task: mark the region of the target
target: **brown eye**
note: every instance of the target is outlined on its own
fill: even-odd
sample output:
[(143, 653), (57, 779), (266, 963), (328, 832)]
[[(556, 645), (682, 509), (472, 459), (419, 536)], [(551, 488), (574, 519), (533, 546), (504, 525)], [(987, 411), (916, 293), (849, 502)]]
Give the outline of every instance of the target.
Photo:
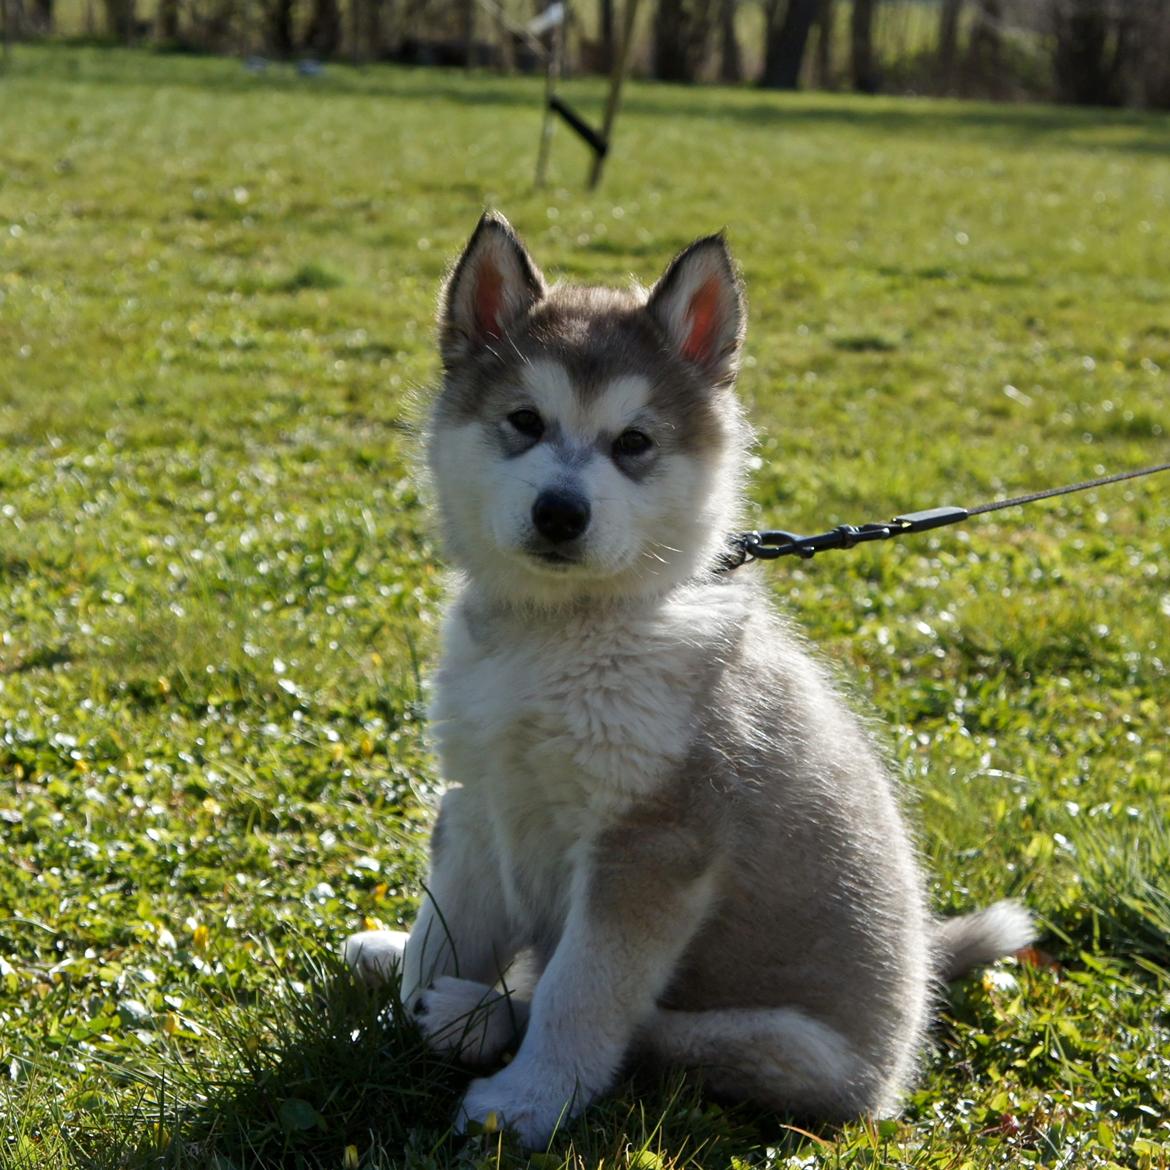
[(645, 454), (652, 448), (653, 442), (645, 433), (632, 429), (628, 429), (620, 434), (614, 442), (613, 451), (615, 455), (633, 457)]
[(536, 439), (541, 437), (545, 429), (543, 421), (538, 413), (531, 409), (525, 408), (512, 412), (507, 416), (507, 420), (516, 431), (526, 437)]

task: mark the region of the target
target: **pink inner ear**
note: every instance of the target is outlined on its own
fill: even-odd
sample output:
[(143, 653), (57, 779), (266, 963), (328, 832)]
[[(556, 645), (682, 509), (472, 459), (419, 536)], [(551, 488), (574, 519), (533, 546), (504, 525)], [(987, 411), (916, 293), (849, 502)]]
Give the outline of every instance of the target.
[(717, 355), (717, 347), (721, 330), (720, 297), (720, 284), (717, 277), (712, 276), (698, 288), (691, 299), (688, 314), (690, 328), (681, 350), (685, 357), (700, 364), (709, 364)]
[(497, 338), (503, 334), (500, 323), (504, 298), (502, 273), (493, 263), (486, 262), (476, 274), (474, 304), (475, 326), (480, 337)]

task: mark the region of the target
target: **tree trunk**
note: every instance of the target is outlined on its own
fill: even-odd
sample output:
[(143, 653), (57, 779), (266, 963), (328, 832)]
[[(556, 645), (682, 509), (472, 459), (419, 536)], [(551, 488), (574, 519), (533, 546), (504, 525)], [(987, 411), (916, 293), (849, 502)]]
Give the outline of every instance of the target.
[(305, 47), (315, 57), (322, 60), (329, 59), (336, 51), (341, 40), (342, 31), (341, 16), (338, 0), (313, 0), (311, 19), (306, 35)]
[(292, 57), (296, 48), (292, 20), (294, 0), (266, 0), (264, 11), (265, 31), (270, 53), (277, 57), (286, 59)]
[(599, 7), (599, 53), (597, 65), (598, 72), (608, 75), (612, 67), (615, 49), (614, 12), (614, 0), (600, 0)]
[(716, 0), (659, 0), (654, 27), (654, 48), (655, 76), (661, 80), (689, 83), (695, 81), (706, 58), (716, 14)]
[(760, 83), (764, 88), (798, 89), (803, 60), (813, 22), (816, 16), (819, 0), (789, 0), (782, 21), (778, 20), (778, 4), (772, 7), (766, 36), (764, 68)]
[(958, 55), (958, 34), (963, 0), (943, 0), (940, 15), (938, 43), (938, 72), (944, 88), (950, 88), (949, 83), (954, 74)]
[(655, 16), (654, 33), (654, 70), (656, 78), (666, 81), (688, 81), (684, 30), (684, 9), (683, 0), (659, 0)]
[(462, 33), (466, 54), (465, 67), (470, 70), (475, 66), (475, 30), (476, 0), (462, 0)]
[(161, 41), (172, 43), (178, 41), (180, 30), (180, 5), (179, 0), (159, 0), (157, 9), (156, 22), (157, 36)]
[(106, 12), (106, 27), (109, 35), (121, 42), (128, 44), (133, 42), (136, 21), (135, 12), (135, 0), (103, 0)]
[[(251, 28), (246, 22), (246, 8), (242, 15), (237, 11), (242, 7), (236, 0), (213, 0), (205, 6), (192, 5), (186, 30), (181, 36), (182, 42), (212, 53), (238, 53), (250, 39)], [(237, 15), (241, 16), (239, 34), (235, 29)]]
[(873, 48), (873, 24), (878, 0), (854, 0), (851, 21), (851, 71), (853, 88), (858, 92), (874, 94), (880, 90), (880, 76)]
[(1170, 109), (1170, 12), (1155, 0), (1149, 0), (1145, 8), (1143, 26), (1140, 32), (1140, 43), (1136, 48), (1133, 69), (1137, 72), (1131, 87), (1132, 99), (1143, 106), (1161, 109)]
[(1126, 67), (1138, 33), (1132, 13), (1123, 9), (1115, 16), (1091, 0), (1053, 0), (1053, 14), (1056, 34), (1054, 66), (1059, 100), (1089, 105), (1108, 106), (1120, 104), (1123, 98)]
[(742, 54), (736, 31), (735, 21), (737, 9), (737, 0), (720, 0), (720, 53), (719, 80), (726, 84), (737, 84), (743, 80)]
[(815, 62), (815, 84), (818, 88), (825, 89), (831, 88), (833, 84), (833, 53), (835, 10), (834, 0), (820, 0), (816, 21), (817, 33), (817, 42)]
[(690, 62), (687, 50), (687, 9), (686, 0), (659, 0), (658, 12), (654, 13), (654, 75), (661, 81), (690, 82), (696, 80), (690, 73)]
[(378, 60), (384, 55), (386, 48), (385, 40), (386, 36), (385, 23), (384, 0), (354, 0), (358, 21), (356, 35), (359, 46), (357, 50), (362, 60)]
[(968, 72), (973, 81), (982, 88), (994, 93), (1002, 89), (1002, 30), (1003, 8), (1002, 0), (977, 0), (967, 56)]
[(39, 35), (49, 35), (53, 32), (54, 22), (53, 0), (34, 0), (32, 7), (33, 30)]

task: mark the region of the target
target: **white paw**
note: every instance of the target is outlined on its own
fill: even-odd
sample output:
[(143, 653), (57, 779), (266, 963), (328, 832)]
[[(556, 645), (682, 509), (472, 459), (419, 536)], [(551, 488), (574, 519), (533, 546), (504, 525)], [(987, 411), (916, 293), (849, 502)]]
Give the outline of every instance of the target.
[(526, 1149), (544, 1148), (558, 1128), (580, 1113), (588, 1101), (565, 1069), (538, 1065), (524, 1061), (522, 1053), (513, 1063), (491, 1077), (473, 1080), (459, 1106), (456, 1118), (456, 1132), (465, 1132), (470, 1121), (490, 1128), (505, 1128), (515, 1133)]
[(431, 1047), (454, 1056), (465, 1063), (481, 1065), (495, 1062), (515, 1039), (520, 1024), (507, 997), (478, 982), (442, 975), (428, 988), (419, 993), (413, 1005), (414, 1019)]
[(356, 933), (345, 940), (343, 948), (343, 957), (356, 976), (369, 986), (376, 986), (386, 982), (396, 973), (401, 972), (405, 945), (409, 936), (406, 932), (378, 930)]

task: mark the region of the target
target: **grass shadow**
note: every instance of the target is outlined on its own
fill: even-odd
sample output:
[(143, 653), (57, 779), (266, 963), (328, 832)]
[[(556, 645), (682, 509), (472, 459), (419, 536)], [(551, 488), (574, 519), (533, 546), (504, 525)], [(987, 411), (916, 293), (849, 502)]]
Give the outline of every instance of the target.
[(296, 976), (286, 963), (273, 976), (262, 1014), (230, 1004), (214, 1011), (211, 1026), (223, 1055), (213, 1066), (202, 1063), (194, 1051), (174, 1070), (169, 1088), (152, 1093), (153, 1107), (141, 1107), (148, 1123), (122, 1129), (142, 1135), (134, 1148), (108, 1151), (80, 1150), (86, 1165), (98, 1170), (153, 1170), (260, 1169), (290, 1166), (334, 1170), (338, 1166), (389, 1167), (410, 1163), (412, 1151), (439, 1146), (448, 1139), (457, 1092), (466, 1075), (426, 1049), (413, 1025), (388, 1009), (397, 999), (396, 984), (372, 991), (357, 983), (337, 957), (315, 954), (300, 957)]
[(295, 975), (287, 962), (273, 976), (262, 1015), (233, 1003), (216, 1010), (210, 1026), (224, 1055), (211, 1067), (190, 1053), (172, 1072), (170, 1084), (148, 1084), (117, 1129), (127, 1140), (113, 1145), (101, 1126), (68, 1135), (70, 1161), (89, 1170), (272, 1170), (334, 1170), (341, 1165), (377, 1170), (423, 1165), (437, 1170), (490, 1164), (499, 1170), (537, 1165), (553, 1170), (628, 1163), (668, 1170), (733, 1164), (764, 1151), (787, 1156), (827, 1139), (759, 1109), (711, 1100), (682, 1072), (664, 1074), (634, 1069), (612, 1095), (557, 1135), (546, 1152), (527, 1153), (508, 1135), (484, 1133), (461, 1138), (451, 1131), (456, 1102), (471, 1073), (429, 1051), (412, 1023), (390, 1009), (398, 1000), (397, 979), (373, 991), (356, 982), (336, 956), (301, 955)]

